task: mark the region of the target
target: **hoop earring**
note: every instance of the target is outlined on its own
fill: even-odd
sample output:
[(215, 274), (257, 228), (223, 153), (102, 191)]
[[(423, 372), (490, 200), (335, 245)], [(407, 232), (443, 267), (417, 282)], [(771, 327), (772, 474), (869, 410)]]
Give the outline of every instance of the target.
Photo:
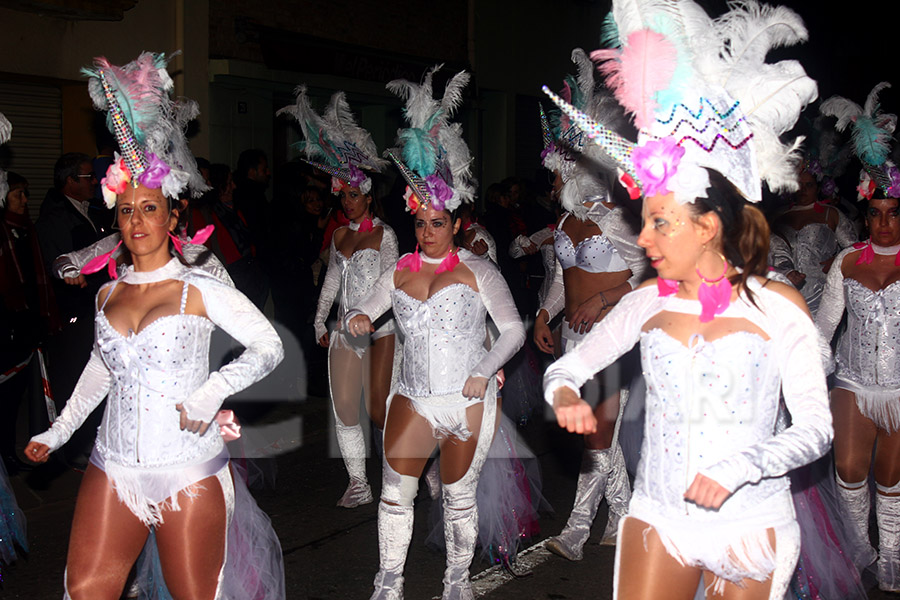
[(695, 264), (695, 271), (701, 282), (698, 291), (698, 296), (701, 306), (700, 322), (704, 323), (712, 321), (716, 315), (723, 313), (730, 304), (733, 286), (726, 276), (730, 265), (724, 255), (720, 252), (708, 250), (704, 247), (700, 257), (707, 251), (715, 253), (723, 261), (723, 270), (720, 276), (713, 279), (704, 277), (699, 268), (699, 264)]

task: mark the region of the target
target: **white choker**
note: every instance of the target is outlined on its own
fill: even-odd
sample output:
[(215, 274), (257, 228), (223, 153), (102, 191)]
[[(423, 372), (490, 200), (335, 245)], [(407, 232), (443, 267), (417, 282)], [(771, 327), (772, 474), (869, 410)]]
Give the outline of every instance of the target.
[(870, 242), (872, 247), (875, 254), (882, 255), (897, 255), (900, 250), (900, 244), (895, 245), (887, 247), (881, 246), (875, 244)]
[(430, 264), (439, 264), (452, 254), (454, 251), (452, 248), (447, 254), (441, 257), (437, 258), (433, 258), (429, 257), (424, 253), (420, 252), (420, 256), (423, 262)]
[(163, 266), (157, 269), (150, 271), (135, 271), (133, 264), (128, 266), (126, 272), (121, 278), (122, 282), (135, 285), (152, 283), (179, 278), (187, 268), (178, 259), (174, 257)]

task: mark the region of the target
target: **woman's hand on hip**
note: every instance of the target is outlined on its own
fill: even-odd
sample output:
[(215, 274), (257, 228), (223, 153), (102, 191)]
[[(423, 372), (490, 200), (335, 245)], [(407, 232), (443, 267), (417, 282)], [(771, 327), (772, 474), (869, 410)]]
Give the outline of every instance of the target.
[(568, 387), (564, 386), (555, 390), (553, 406), (559, 425), (571, 433), (586, 434), (595, 433), (597, 429), (597, 422), (593, 410), (588, 403), (581, 399), (575, 391)]
[(369, 317), (365, 315), (358, 315), (349, 320), (348, 326), (348, 333), (354, 337), (358, 337), (362, 335), (367, 335), (375, 331), (371, 321)]
[(205, 434), (211, 423), (198, 420), (192, 420), (188, 418), (186, 410), (182, 404), (177, 404), (176, 408), (180, 413), (180, 429), (189, 431), (193, 433), (196, 433), (201, 436)]
[(695, 477), (691, 485), (684, 495), (685, 500), (691, 502), (700, 507), (714, 510), (718, 510), (731, 493), (714, 480), (698, 473)]
[(472, 399), (477, 398), (484, 399), (488, 384), (488, 378), (477, 376), (470, 376), (466, 381), (463, 388), (462, 393), (464, 397)]

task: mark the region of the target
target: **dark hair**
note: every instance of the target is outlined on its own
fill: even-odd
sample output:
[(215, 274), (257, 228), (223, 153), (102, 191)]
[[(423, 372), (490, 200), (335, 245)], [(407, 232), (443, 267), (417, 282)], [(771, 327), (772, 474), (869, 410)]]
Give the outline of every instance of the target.
[(196, 164), (198, 169), (209, 169), (211, 165), (209, 160), (205, 158), (201, 157), (195, 157)]
[(267, 161), (267, 155), (262, 149), (247, 149), (240, 154), (235, 168), (234, 175), (236, 182), (242, 182), (246, 181), (249, 170), (258, 168), (263, 159)]
[(81, 153), (65, 153), (56, 162), (54, 166), (54, 187), (60, 191), (65, 187), (67, 179), (77, 177), (79, 166), (83, 163), (91, 164), (91, 159), (88, 155)]
[(722, 251), (729, 263), (743, 271), (730, 278), (731, 284), (740, 286), (753, 303), (753, 296), (746, 284), (751, 275), (766, 277), (768, 272), (769, 226), (762, 212), (747, 202), (730, 181), (717, 171), (708, 168), (710, 187), (706, 189), (707, 197), (697, 199), (689, 206), (696, 217), (714, 211), (721, 223)]
[(28, 182), (26, 178), (19, 174), (8, 170), (7, 175), (7, 181), (9, 189), (12, 190), (13, 188), (20, 187), (28, 186)]
[(231, 169), (226, 164), (216, 163), (209, 166), (209, 178), (213, 193), (218, 197), (226, 188), (229, 174), (231, 173)]

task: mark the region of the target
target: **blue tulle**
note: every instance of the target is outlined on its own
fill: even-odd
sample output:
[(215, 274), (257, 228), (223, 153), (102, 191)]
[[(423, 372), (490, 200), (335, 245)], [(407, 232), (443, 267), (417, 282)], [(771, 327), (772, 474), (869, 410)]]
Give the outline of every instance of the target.
[[(17, 547), (26, 553), (28, 549), (26, 538), (26, 521), (23, 513), (19, 507), (14, 496), (5, 467), (0, 460), (0, 558), (4, 563), (8, 564), (14, 561), (17, 555)], [(0, 573), (0, 581), (2, 581), (2, 573)]]

